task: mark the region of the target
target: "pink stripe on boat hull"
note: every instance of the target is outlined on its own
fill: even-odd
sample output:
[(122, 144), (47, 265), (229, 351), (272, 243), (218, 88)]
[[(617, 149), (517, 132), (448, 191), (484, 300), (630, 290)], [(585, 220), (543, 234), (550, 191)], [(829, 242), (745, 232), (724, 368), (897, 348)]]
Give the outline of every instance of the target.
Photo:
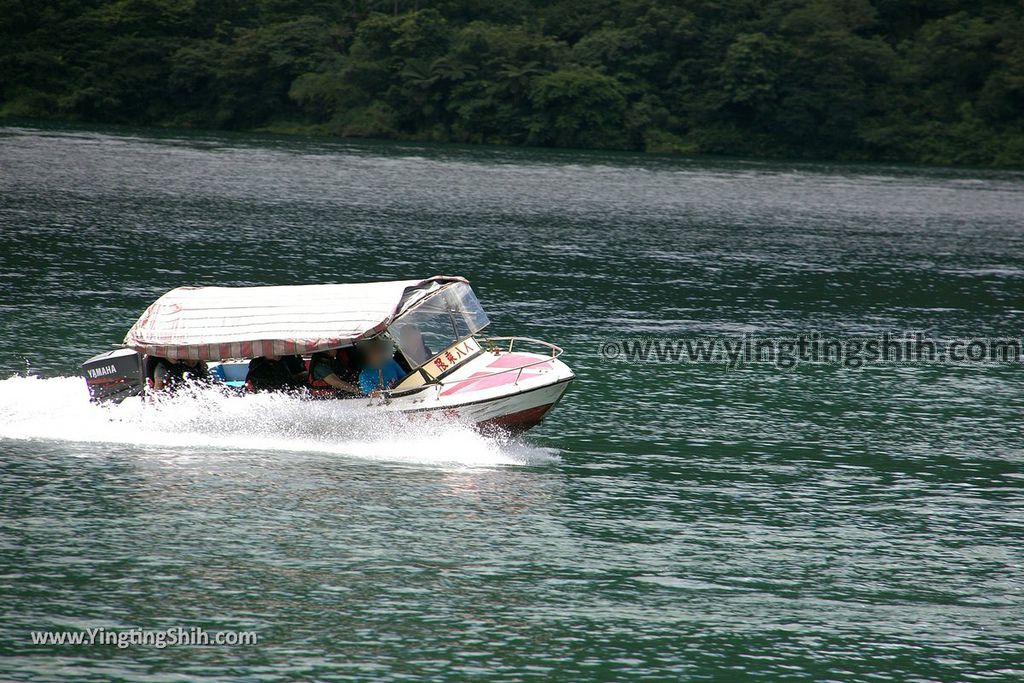
[(533, 368), (547, 368), (551, 363), (534, 364), (538, 361), (537, 356), (517, 353), (507, 353), (498, 357), (486, 367), (498, 369), (516, 368), (529, 365)]

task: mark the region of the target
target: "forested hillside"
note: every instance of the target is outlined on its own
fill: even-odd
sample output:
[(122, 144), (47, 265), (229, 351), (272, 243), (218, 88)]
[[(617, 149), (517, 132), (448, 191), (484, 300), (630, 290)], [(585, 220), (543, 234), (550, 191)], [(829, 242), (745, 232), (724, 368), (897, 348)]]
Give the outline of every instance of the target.
[(902, 160), (929, 163), (1024, 165), (1024, 14), (1020, 0), (418, 0), (17, 0), (0, 0), (0, 116), (223, 129), (256, 129), (404, 139), (804, 158)]

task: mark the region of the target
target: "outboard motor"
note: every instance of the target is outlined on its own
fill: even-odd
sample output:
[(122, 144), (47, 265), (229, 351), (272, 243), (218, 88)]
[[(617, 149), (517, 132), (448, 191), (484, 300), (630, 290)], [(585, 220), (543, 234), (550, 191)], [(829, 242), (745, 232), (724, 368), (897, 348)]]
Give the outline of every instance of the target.
[(124, 348), (97, 355), (83, 363), (82, 370), (85, 377), (92, 401), (100, 403), (107, 402), (119, 403), (126, 398), (143, 393), (146, 385), (142, 355), (131, 349)]

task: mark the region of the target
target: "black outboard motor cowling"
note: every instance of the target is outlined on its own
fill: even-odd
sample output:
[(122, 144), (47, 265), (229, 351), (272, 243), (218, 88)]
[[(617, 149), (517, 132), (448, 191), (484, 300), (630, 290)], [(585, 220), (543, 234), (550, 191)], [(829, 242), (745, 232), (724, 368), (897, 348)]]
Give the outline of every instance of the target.
[(146, 385), (142, 355), (133, 350), (124, 348), (97, 355), (83, 363), (82, 370), (85, 377), (92, 402), (111, 402), (118, 403), (128, 397), (142, 394)]

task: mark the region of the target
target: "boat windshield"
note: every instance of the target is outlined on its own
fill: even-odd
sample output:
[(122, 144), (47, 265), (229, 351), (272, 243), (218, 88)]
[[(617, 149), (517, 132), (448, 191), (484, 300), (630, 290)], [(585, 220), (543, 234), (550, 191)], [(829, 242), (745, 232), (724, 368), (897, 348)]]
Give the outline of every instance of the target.
[(490, 322), (469, 284), (455, 283), (430, 296), (402, 315), (390, 328), (391, 337), (412, 367), (416, 367), (460, 341), (476, 333)]

